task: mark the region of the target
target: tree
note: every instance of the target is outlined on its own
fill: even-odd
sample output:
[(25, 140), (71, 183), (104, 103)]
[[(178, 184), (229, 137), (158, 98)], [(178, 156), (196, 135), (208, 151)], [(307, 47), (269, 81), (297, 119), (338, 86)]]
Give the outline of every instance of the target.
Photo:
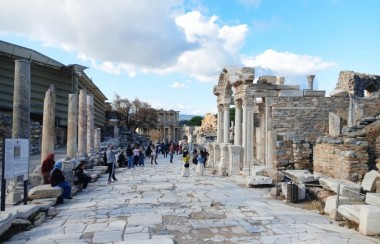
[(187, 124), (189, 126), (201, 126), (203, 118), (202, 116), (193, 116), (195, 117), (191, 118)]

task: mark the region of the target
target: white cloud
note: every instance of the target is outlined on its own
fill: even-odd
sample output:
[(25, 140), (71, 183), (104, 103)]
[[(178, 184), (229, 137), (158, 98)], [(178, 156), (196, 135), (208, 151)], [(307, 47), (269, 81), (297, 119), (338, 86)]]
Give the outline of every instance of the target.
[(319, 57), (315, 57), (308, 55), (300, 55), (289, 52), (279, 52), (269, 49), (260, 54), (254, 57), (247, 57), (243, 58), (243, 62), (245, 66), (255, 67), (256, 71), (256, 77), (263, 75), (272, 75), (283, 76), (291, 83), (300, 83), (300, 79), (305, 80), (305, 76), (311, 74), (315, 74), (321, 71), (337, 67), (337, 64), (334, 62), (321, 60), (323, 59)]
[(171, 85), (172, 88), (189, 88), (190, 86), (184, 83), (182, 83), (175, 81), (177, 82), (175, 82), (172, 84)]

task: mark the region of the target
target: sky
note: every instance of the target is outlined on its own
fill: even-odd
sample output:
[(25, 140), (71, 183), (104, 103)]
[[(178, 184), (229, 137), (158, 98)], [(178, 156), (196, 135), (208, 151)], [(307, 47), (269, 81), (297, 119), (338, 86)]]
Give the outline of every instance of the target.
[(299, 84), (302, 90), (307, 88), (306, 75), (316, 74), (314, 89), (325, 90), (327, 95), (334, 90), (340, 71), (349, 70), (362, 73), (380, 74), (380, 1), (374, 0), (192, 0), (37, 0), (30, 1), (20, 0), (0, 0), (0, 40), (32, 49), (66, 65), (79, 64), (88, 67), (85, 72), (106, 96), (109, 102), (113, 102), (115, 95), (132, 100), (137, 98), (152, 105), (156, 109), (175, 110), (183, 114), (198, 115), (203, 116), (207, 113), (217, 113), (216, 97), (213, 93), (213, 88), (218, 82), (218, 77), (225, 66), (255, 67), (255, 77), (266, 75), (285, 76), (285, 84)]

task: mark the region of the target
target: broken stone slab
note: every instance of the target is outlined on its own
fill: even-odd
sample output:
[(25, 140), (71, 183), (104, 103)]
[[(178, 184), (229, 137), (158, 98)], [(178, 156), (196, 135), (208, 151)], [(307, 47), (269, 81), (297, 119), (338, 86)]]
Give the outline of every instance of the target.
[(248, 187), (264, 185), (271, 185), (272, 183), (272, 179), (270, 177), (262, 176), (250, 176), (252, 177), (247, 177), (245, 183), (246, 181), (246, 186)]
[(361, 206), (360, 207), (360, 213), (359, 220), (360, 218), (359, 227), (359, 233), (363, 234), (364, 235), (376, 235), (380, 234), (380, 207), (371, 205), (363, 205)]
[(349, 95), (348, 91), (337, 89), (336, 89), (332, 91), (328, 94), (332, 97), (348, 97), (348, 93)]
[(376, 189), (376, 183), (380, 178), (380, 173), (375, 170), (371, 170), (370, 172), (366, 173), (361, 184), (362, 187), (364, 191), (375, 191)]
[(285, 170), (283, 174), (294, 182), (303, 184), (304, 183), (316, 181), (316, 180), (313, 174), (306, 170)]
[(362, 192), (361, 191), (361, 185), (352, 182), (347, 180), (331, 178), (320, 178), (319, 181), (320, 185), (324, 188), (332, 191), (336, 193), (338, 193), (338, 187), (340, 184), (340, 194), (344, 196), (348, 196), (346, 195), (349, 194), (349, 192), (353, 192), (353, 194)]
[(52, 187), (51, 185), (45, 184), (46, 185), (41, 185), (31, 188), (28, 193), (29, 199), (38, 199), (53, 198), (57, 198), (62, 195), (63, 191), (62, 192), (62, 188), (58, 187)]
[(23, 219), (27, 219), (34, 214), (39, 211), (39, 207), (36, 205), (31, 204), (27, 205), (21, 205), (13, 206), (6, 210), (8, 212), (14, 215), (16, 217), (14, 218)]
[(0, 236), (5, 232), (11, 227), (13, 220), (14, 222), (15, 216), (13, 214), (5, 211), (1, 211), (3, 212), (0, 212)]
[(257, 82), (257, 84), (276, 84), (277, 77), (275, 76), (260, 76)]
[(360, 220), (360, 207), (363, 205), (340, 205), (338, 208), (338, 212), (345, 218), (358, 224), (359, 224)]
[(365, 203), (367, 203), (367, 204), (376, 206), (380, 207), (380, 193), (367, 193), (366, 196)]
[[(324, 211), (325, 213), (330, 215), (333, 211), (336, 211), (336, 207), (337, 203), (336, 204), (337, 198), (337, 196), (338, 195), (328, 196), (325, 202), (325, 206)], [(339, 205), (360, 205), (358, 202), (347, 197), (341, 196), (339, 198)], [(364, 202), (361, 203), (364, 204)]]
[(48, 198), (44, 199), (35, 199), (31, 201), (31, 204), (35, 205), (39, 207), (40, 211), (44, 211), (44, 212), (48, 211), (49, 208), (55, 205), (57, 199), (55, 198)]
[(109, 166), (95, 166), (91, 169), (96, 170), (98, 170), (103, 174), (107, 171), (108, 167)]

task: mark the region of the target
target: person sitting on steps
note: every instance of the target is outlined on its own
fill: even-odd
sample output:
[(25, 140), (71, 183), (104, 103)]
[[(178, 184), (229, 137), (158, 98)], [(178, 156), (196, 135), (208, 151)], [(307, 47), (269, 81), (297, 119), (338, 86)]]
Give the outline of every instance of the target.
[(65, 181), (65, 177), (62, 172), (62, 163), (63, 162), (59, 161), (54, 164), (54, 168), (52, 170), (50, 174), (50, 182), (52, 187), (60, 186), (63, 190), (63, 194), (57, 199), (57, 204), (59, 204), (63, 203), (63, 199), (72, 199), (71, 194), (71, 185), (67, 182)]
[(79, 185), (82, 185), (82, 191), (87, 192), (87, 186), (91, 178), (85, 173), (84, 172), (85, 165), (86, 163), (85, 161), (81, 161), (79, 165), (74, 169), (74, 176), (78, 179), (76, 183)]

